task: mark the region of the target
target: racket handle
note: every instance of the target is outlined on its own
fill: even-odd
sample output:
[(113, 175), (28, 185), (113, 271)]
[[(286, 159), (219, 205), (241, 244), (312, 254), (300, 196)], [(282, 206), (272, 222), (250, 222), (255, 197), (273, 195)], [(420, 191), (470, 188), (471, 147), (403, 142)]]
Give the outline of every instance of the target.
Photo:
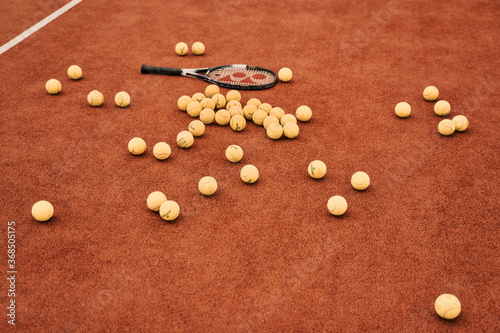
[(170, 75), (182, 75), (182, 69), (176, 68), (164, 67), (152, 66), (144, 65), (144, 63), (141, 67), (141, 73), (144, 74), (149, 74)]

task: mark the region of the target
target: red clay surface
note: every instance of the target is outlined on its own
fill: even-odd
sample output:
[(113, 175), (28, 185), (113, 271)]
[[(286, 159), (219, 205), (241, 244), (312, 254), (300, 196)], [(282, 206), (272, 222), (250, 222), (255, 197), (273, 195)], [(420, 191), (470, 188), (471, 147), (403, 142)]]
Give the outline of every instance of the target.
[[(498, 188), (498, 131), (500, 7), (497, 1), (229, 1), (95, 1), (84, 1), (0, 57), (0, 76), (3, 86), (0, 100), (1, 212), (1, 269), (7, 272), (7, 222), (16, 222), (16, 329), (34, 332), (156, 331), (242, 332), (295, 331), (363, 332), (367, 331), (444, 332), (499, 331)], [(180, 95), (203, 92), (207, 84), (196, 79), (139, 74), (142, 64), (190, 68), (242, 63), (278, 70), (285, 66), (293, 69), (294, 79), (265, 91), (242, 92), (243, 102), (254, 97), (293, 114), (298, 105), (309, 105), (313, 111), (312, 121), (300, 125), (300, 136), (294, 140), (270, 141), (262, 128), (250, 123), (238, 134), (226, 126), (210, 125), (189, 150), (177, 148), (174, 138), (192, 119), (175, 106)], [(443, 138), (436, 130), (440, 118), (433, 113), (433, 104), (421, 98), (425, 86), (435, 84), (452, 107), (450, 117), (463, 113), (471, 121), (467, 131)], [(182, 215), (173, 223), (166, 222), (145, 206), (148, 193), (158, 190), (179, 203)], [(453, 321), (442, 320), (434, 311), (434, 300), (442, 293), (455, 294), (462, 303), (462, 314)], [(36, 222), (31, 215), (31, 206), (40, 199), (51, 201), (56, 215), (47, 223)], [(205, 43), (205, 55), (178, 57), (173, 50), (178, 41)], [(344, 195), (350, 207), (340, 219), (329, 214), (325, 204), (331, 195)], [(219, 191), (210, 198), (197, 192), (198, 180), (207, 174), (218, 179)], [(361, 169), (369, 174), (373, 185), (360, 193), (350, 186), (350, 176)], [(252, 186), (238, 179), (241, 166), (252, 163), (260, 169), (260, 179)], [(318, 158), (328, 165), (327, 177), (318, 181), (307, 176), (307, 164)], [(7, 313), (9, 283), (0, 283), (1, 331), (9, 329)], [(137, 135), (149, 144), (146, 154), (136, 157), (127, 152), (127, 142)], [(154, 158), (151, 147), (163, 140), (172, 146), (172, 156), (162, 163)], [(239, 144), (246, 154), (239, 164), (230, 164), (223, 155), (230, 144)], [(86, 95), (95, 88), (105, 94), (104, 106), (93, 108), (86, 103)], [(57, 97), (47, 94), (43, 86), (50, 77), (60, 79), (63, 89)], [(412, 116), (398, 120), (393, 107), (402, 100), (412, 105)], [(131, 105), (124, 109), (114, 106), (114, 95), (121, 90), (131, 93)], [(65, 72), (71, 64), (81, 65), (85, 77), (71, 82)], [(21, 5), (7, 6), (1, 17), (18, 17), (28, 9)], [(28, 26), (18, 25), (5, 32), (21, 31)]]

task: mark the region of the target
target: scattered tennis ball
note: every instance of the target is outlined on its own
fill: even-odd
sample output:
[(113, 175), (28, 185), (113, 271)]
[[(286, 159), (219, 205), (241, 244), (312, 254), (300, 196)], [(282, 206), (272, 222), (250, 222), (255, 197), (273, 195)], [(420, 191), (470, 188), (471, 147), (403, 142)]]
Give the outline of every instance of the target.
[(180, 211), (180, 208), (178, 204), (174, 201), (170, 200), (167, 200), (161, 204), (159, 211), (162, 218), (167, 221), (172, 221), (176, 219), (179, 215)]
[(159, 160), (164, 160), (168, 158), (171, 154), (171, 149), (170, 145), (164, 142), (159, 142), (154, 146), (153, 151), (154, 156)]
[(255, 98), (252, 98), (247, 101), (246, 105), (254, 105), (257, 109), (260, 106), (261, 102), (259, 99)]
[(269, 124), (266, 130), (268, 137), (275, 140), (280, 139), (283, 134), (283, 127), (278, 123), (274, 123), (274, 122)]
[(180, 131), (182, 132), (178, 133), (177, 138), (176, 140), (179, 147), (183, 148), (187, 148), (191, 147), (194, 142), (194, 138), (191, 132), (187, 131)]
[(443, 294), (438, 296), (435, 302), (435, 310), (438, 315), (443, 318), (449, 320), (454, 319), (460, 314), (461, 310), (461, 304), (457, 297), (451, 294)]
[(216, 94), (211, 97), (212, 99), (215, 103), (215, 108), (218, 109), (224, 108), (226, 104), (226, 100), (223, 94), (218, 93), (220, 94)]
[(119, 92), (115, 95), (115, 104), (120, 107), (127, 107), (130, 103), (130, 96), (127, 92), (123, 91)]
[(264, 127), (267, 131), (268, 126), (273, 123), (278, 123), (279, 125), (279, 121), (277, 117), (275, 116), (269, 115), (271, 116), (268, 116), (264, 119), (263, 124)]
[(47, 81), (45, 86), (46, 90), (48, 93), (53, 95), (57, 94), (61, 91), (62, 87), (60, 82), (56, 79), (51, 79)]
[(254, 113), (253, 112), (252, 119), (255, 124), (260, 126), (264, 124), (263, 123), (266, 117), (268, 117), (268, 116), (267, 112), (261, 109), (257, 109)]
[(253, 165), (249, 164), (243, 167), (240, 172), (240, 178), (246, 183), (254, 183), (258, 180), (259, 176), (259, 172), (257, 168)]
[(370, 184), (370, 177), (365, 172), (359, 171), (355, 173), (354, 173), (351, 178), (351, 185), (357, 190), (365, 190)]
[(80, 67), (76, 65), (73, 65), (68, 68), (67, 73), (70, 79), (77, 80), (81, 78), (83, 73), (81, 68)]
[(395, 109), (395, 113), (398, 117), (403, 118), (405, 118), (409, 116), (411, 112), (411, 106), (406, 102), (400, 102), (396, 105)]
[(311, 177), (315, 179), (320, 179), (324, 177), (326, 173), (327, 169), (326, 164), (323, 162), (319, 160), (314, 160), (309, 164), (308, 168), (308, 172)]
[(213, 109), (207, 108), (202, 110), (199, 116), (202, 123), (207, 124), (211, 124), (214, 122), (215, 118), (215, 112)]
[(43, 222), (47, 221), (52, 217), (54, 213), (54, 209), (52, 205), (52, 204), (47, 201), (43, 200), (37, 202), (32, 206), (32, 210), (31, 210), (33, 218), (39, 222)]
[(277, 117), (278, 121), (279, 119), (280, 121), (285, 114), (285, 113), (283, 109), (279, 107), (273, 107), (269, 113), (270, 117), (271, 115)]
[(223, 125), (227, 125), (230, 121), (231, 117), (229, 111), (228, 111), (225, 109), (219, 109), (215, 114), (215, 119), (216, 123), (223, 126)]
[(207, 98), (210, 98), (214, 96), (215, 95), (220, 93), (220, 89), (217, 85), (213, 84), (209, 85), (205, 88), (205, 94)]
[(191, 101), (187, 106), (186, 112), (192, 117), (198, 117), (200, 114), (202, 110), (202, 108), (201, 104), (197, 101)]
[(176, 54), (182, 56), (186, 55), (188, 52), (188, 46), (187, 44), (183, 42), (180, 42), (176, 44), (175, 49)]
[(88, 103), (92, 106), (99, 106), (103, 104), (104, 98), (102, 93), (96, 90), (94, 90), (90, 92), (87, 97)]
[(341, 196), (337, 195), (330, 197), (327, 204), (327, 207), (329, 211), (332, 215), (339, 216), (343, 215), (346, 211), (348, 206), (345, 198)]
[[(205, 130), (205, 124), (200, 120), (192, 120), (188, 127), (189, 132), (194, 136), (196, 136), (198, 137), (204, 134)], [(212, 112), (214, 111), (212, 110), (211, 110)]]
[(449, 114), (451, 110), (451, 106), (450, 106), (449, 102), (448, 102), (444, 100), (439, 100), (441, 101), (436, 102), (434, 106), (434, 110), (437, 116), (445, 116)]
[(217, 182), (214, 177), (206, 176), (202, 178), (201, 178), (198, 184), (198, 188), (200, 192), (204, 195), (209, 196), (215, 193), (218, 187)]
[(278, 78), (283, 82), (289, 82), (292, 78), (292, 72), (290, 68), (284, 67), (285, 68), (281, 68), (278, 73)]
[(428, 101), (433, 101), (437, 99), (439, 95), (439, 90), (434, 86), (429, 86), (424, 89), (423, 94), (424, 99)]
[(187, 109), (188, 104), (192, 102), (192, 98), (189, 96), (186, 95), (182, 96), (178, 99), (177, 104), (180, 110), (184, 111), (188, 110)]
[(255, 105), (251, 104), (247, 104), (243, 109), (244, 116), (246, 119), (251, 120), (253, 116), (253, 115), (257, 109), (257, 108)]
[(296, 124), (297, 124), (297, 119), (294, 115), (290, 114), (285, 114), (281, 119), (280, 121), (282, 126), (285, 126), (288, 122), (292, 122)]
[(310, 120), (312, 116), (312, 112), (311, 108), (305, 105), (304, 105), (297, 107), (296, 113), (295, 115), (298, 120), (302, 122), (306, 122)]
[(272, 106), (268, 103), (262, 103), (258, 106), (258, 109), (264, 110), (269, 116), (270, 110), (271, 112)]
[(458, 131), (463, 131), (467, 128), (469, 124), (468, 120), (465, 116), (461, 115), (456, 115), (452, 120), (455, 124), (455, 130)]
[(236, 115), (232, 117), (230, 121), (230, 125), (233, 130), (238, 132), (243, 130), (246, 126), (246, 120), (243, 116), (239, 115)]
[(227, 110), (230, 110), (232, 107), (237, 106), (242, 109), (243, 108), (240, 102), (236, 100), (231, 100), (227, 102), (226, 107)]
[(198, 92), (198, 93), (193, 94), (192, 99), (193, 101), (197, 101), (197, 102), (201, 103), (202, 100), (206, 98), (206, 96), (202, 93)]
[(205, 47), (203, 43), (199, 42), (195, 42), (192, 46), (192, 52), (196, 55), (200, 55), (204, 54), (205, 50)]
[(286, 137), (292, 139), (297, 137), (299, 133), (299, 126), (295, 123), (290, 121), (290, 122), (285, 123), (285, 124), (283, 127), (283, 132)]
[(214, 110), (215, 110), (215, 103), (211, 98), (205, 97), (207, 98), (202, 99), (200, 103), (202, 109), (208, 108)]
[(227, 147), (225, 154), (226, 158), (231, 162), (235, 163), (240, 161), (242, 159), (243, 155), (243, 151), (241, 147), (237, 145), (229, 145), (231, 146)]
[(448, 119), (443, 119), (445, 120), (440, 121), (438, 125), (438, 129), (439, 133), (445, 136), (448, 136), (454, 133), (455, 131), (455, 124), (452, 120)]
[(144, 153), (146, 149), (146, 143), (143, 139), (138, 137), (135, 137), (131, 139), (128, 144), (128, 150), (134, 155), (140, 155)]
[(167, 201), (167, 198), (165, 194), (159, 191), (156, 191), (149, 194), (146, 202), (149, 209), (153, 211), (158, 212), (163, 202)]
[(239, 91), (235, 90), (229, 90), (226, 95), (226, 99), (228, 102), (233, 100), (240, 101), (241, 101), (241, 93)]
[(243, 109), (237, 106), (233, 106), (233, 107), (229, 109), (230, 116), (232, 117), (236, 115), (239, 115), (244, 116), (244, 114)]

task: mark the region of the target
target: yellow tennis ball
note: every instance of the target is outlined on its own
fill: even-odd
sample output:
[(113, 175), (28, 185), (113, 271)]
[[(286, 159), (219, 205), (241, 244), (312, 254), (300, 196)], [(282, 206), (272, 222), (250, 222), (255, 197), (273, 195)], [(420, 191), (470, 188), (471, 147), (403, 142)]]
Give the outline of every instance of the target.
[(194, 138), (191, 132), (187, 131), (180, 131), (182, 132), (178, 133), (177, 138), (176, 140), (179, 147), (183, 148), (187, 148), (191, 147), (194, 142)]
[(218, 109), (224, 108), (226, 104), (226, 100), (223, 94), (217, 93), (219, 94), (216, 94), (211, 97), (214, 102), (215, 102), (215, 108)]
[(239, 91), (235, 90), (229, 90), (226, 95), (226, 99), (228, 102), (233, 100), (240, 101), (241, 101), (241, 93)]
[(255, 98), (252, 98), (248, 100), (246, 105), (254, 105), (257, 109), (260, 106), (261, 102), (259, 99)]
[(258, 180), (259, 176), (259, 172), (257, 168), (253, 165), (249, 164), (243, 167), (240, 172), (240, 178), (246, 183), (254, 183)]
[(434, 86), (429, 86), (424, 89), (423, 94), (424, 99), (428, 101), (433, 101), (437, 99), (439, 95), (439, 90)]
[(47, 81), (45, 87), (48, 93), (53, 95), (57, 94), (61, 91), (62, 87), (60, 82), (56, 79), (51, 79)]
[(450, 106), (449, 102), (448, 102), (444, 100), (439, 100), (441, 101), (436, 102), (434, 106), (434, 110), (437, 116), (445, 116), (449, 114), (451, 110), (451, 106)]
[(184, 111), (188, 110), (187, 109), (188, 104), (192, 102), (192, 98), (189, 96), (186, 95), (182, 96), (178, 99), (177, 104), (180, 110)]
[(144, 153), (146, 149), (146, 143), (143, 139), (138, 137), (135, 137), (131, 139), (128, 144), (128, 150), (134, 155), (140, 155)]
[(200, 102), (200, 104), (202, 100), (206, 98), (206, 96), (202, 93), (198, 92), (198, 93), (193, 94), (192, 99), (194, 101)]
[(234, 106), (229, 109), (230, 116), (232, 117), (236, 115), (239, 115), (244, 116), (244, 114), (243, 109), (237, 106)]
[(175, 49), (176, 54), (182, 56), (186, 55), (188, 52), (188, 46), (187, 44), (183, 42), (180, 42), (176, 44)]
[(196, 55), (200, 55), (204, 54), (205, 50), (205, 47), (203, 43), (199, 42), (195, 42), (192, 46), (192, 52)]
[(266, 130), (268, 137), (275, 140), (280, 139), (283, 134), (283, 127), (278, 123), (270, 123)]
[(455, 131), (455, 124), (452, 120), (448, 119), (443, 119), (445, 120), (440, 121), (438, 125), (438, 129), (439, 133), (445, 136), (448, 136), (454, 133)]
[(237, 106), (242, 109), (243, 109), (242, 105), (241, 104), (238, 100), (231, 100), (227, 102), (226, 107), (227, 110), (230, 110), (232, 107)]
[(280, 121), (285, 114), (285, 113), (283, 109), (279, 107), (273, 107), (269, 113), (270, 117), (271, 115), (277, 117), (278, 121), (279, 119)]
[(288, 122), (292, 122), (296, 124), (297, 123), (297, 119), (294, 115), (290, 114), (285, 114), (281, 119), (280, 121), (282, 126), (285, 126)]
[(283, 131), (285, 136), (288, 138), (292, 139), (297, 137), (299, 133), (299, 127), (296, 123), (292, 122), (287, 122), (283, 127)]
[(180, 208), (178, 204), (174, 201), (170, 200), (167, 200), (161, 204), (159, 211), (160, 215), (164, 220), (168, 221), (172, 221), (176, 219), (179, 215), (180, 211)]
[(203, 99), (202, 99), (200, 103), (200, 104), (203, 109), (208, 108), (214, 110), (215, 108), (215, 103), (211, 98), (207, 98), (207, 97)]
[(149, 194), (147, 200), (147, 205), (150, 210), (157, 212), (160, 210), (160, 206), (164, 203), (163, 202), (167, 201), (167, 198), (165, 194), (159, 191), (156, 191)]
[(215, 119), (216, 123), (223, 126), (223, 125), (227, 125), (230, 121), (231, 117), (229, 111), (228, 111), (225, 109), (219, 109), (215, 114)]
[(319, 160), (314, 160), (309, 164), (308, 168), (308, 172), (311, 177), (315, 179), (320, 179), (324, 177), (326, 173), (327, 169), (326, 164), (323, 162)]
[(279, 125), (279, 121), (277, 117), (275, 116), (269, 115), (271, 116), (268, 116), (264, 119), (263, 124), (264, 127), (267, 131), (268, 126), (273, 123), (278, 123)]
[(257, 108), (255, 105), (251, 104), (247, 104), (243, 109), (244, 116), (246, 119), (251, 120), (253, 116), (253, 115), (257, 109)]
[(200, 117), (201, 122), (202, 122), (205, 124), (211, 124), (214, 122), (215, 118), (215, 112), (213, 109), (207, 108), (202, 110), (199, 117)]
[(370, 184), (370, 177), (365, 172), (359, 171), (355, 173), (354, 173), (351, 178), (351, 185), (357, 190), (365, 190)]
[(32, 207), (32, 215), (37, 221), (42, 222), (48, 221), (53, 215), (54, 213), (54, 209), (52, 205), (52, 204), (47, 201), (43, 200), (36, 202)]
[(441, 317), (445, 319), (454, 319), (460, 314), (461, 310), (461, 304), (457, 297), (451, 294), (443, 294), (438, 296), (435, 302), (435, 310), (437, 314)]
[(205, 89), (205, 94), (207, 98), (210, 98), (214, 96), (215, 95), (220, 93), (220, 87), (214, 84), (210, 84), (212, 85), (208, 85)]
[[(205, 124), (200, 120), (194, 120), (189, 124), (188, 128), (189, 132), (194, 136), (198, 136), (196, 137), (203, 135), (205, 131)], [(212, 110), (211, 110), (212, 112), (214, 111)]]
[(258, 108), (259, 109), (264, 110), (269, 116), (270, 110), (271, 112), (272, 107), (269, 103), (261, 103)]
[(246, 126), (246, 120), (243, 116), (239, 115), (236, 115), (232, 117), (230, 121), (230, 125), (233, 130), (238, 132), (243, 130)]
[(229, 145), (231, 146), (227, 147), (225, 154), (226, 158), (231, 162), (235, 163), (240, 161), (242, 159), (243, 155), (243, 151), (241, 147), (237, 145)]
[(81, 78), (83, 73), (81, 68), (80, 67), (76, 65), (73, 65), (69, 67), (67, 73), (70, 79), (77, 80)]
[(458, 131), (463, 131), (467, 128), (469, 124), (468, 120), (465, 116), (461, 115), (456, 115), (452, 120), (455, 124), (455, 130)]
[(257, 125), (263, 125), (263, 123), (266, 117), (268, 117), (268, 116), (267, 112), (261, 109), (258, 109), (253, 113), (252, 118), (253, 122)]
[(278, 78), (283, 82), (289, 82), (292, 78), (292, 72), (289, 68), (285, 67), (283, 68), (281, 68), (278, 73)]
[(411, 106), (406, 102), (400, 102), (396, 105), (395, 109), (395, 113), (398, 117), (403, 118), (405, 118), (409, 116), (411, 112)]
[(170, 145), (164, 142), (159, 142), (154, 146), (153, 151), (153, 153), (155, 157), (159, 160), (163, 160), (167, 159), (170, 155), (171, 153), (171, 149)]
[(296, 118), (302, 122), (306, 122), (310, 120), (312, 116), (312, 111), (309, 106), (301, 105), (303, 106), (299, 106), (296, 111)]
[(332, 215), (338, 216), (343, 215), (346, 211), (348, 207), (346, 199), (344, 197), (337, 195), (330, 197), (327, 204), (327, 207), (329, 211)]
[(209, 196), (215, 193), (218, 187), (217, 182), (214, 178), (209, 176), (204, 176), (206, 177), (201, 178), (198, 184), (198, 188), (200, 192), (204, 195)]
[(192, 117), (198, 117), (200, 114), (202, 110), (202, 108), (201, 104), (197, 101), (191, 101), (187, 106), (186, 112)]
[(90, 92), (87, 97), (88, 103), (92, 106), (99, 106), (103, 104), (104, 98), (102, 93), (96, 90), (94, 90)]
[(130, 103), (130, 96), (127, 92), (123, 91), (119, 92), (115, 95), (115, 104), (120, 107), (127, 107)]

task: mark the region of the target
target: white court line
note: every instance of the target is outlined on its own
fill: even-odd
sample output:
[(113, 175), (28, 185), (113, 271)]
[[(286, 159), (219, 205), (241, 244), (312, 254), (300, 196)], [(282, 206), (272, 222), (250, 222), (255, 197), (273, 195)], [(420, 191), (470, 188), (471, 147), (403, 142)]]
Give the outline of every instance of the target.
[(19, 43), (55, 19), (79, 3), (84, 0), (73, 0), (68, 3), (31, 27), (19, 35), (0, 47), (0, 54), (5, 52)]

